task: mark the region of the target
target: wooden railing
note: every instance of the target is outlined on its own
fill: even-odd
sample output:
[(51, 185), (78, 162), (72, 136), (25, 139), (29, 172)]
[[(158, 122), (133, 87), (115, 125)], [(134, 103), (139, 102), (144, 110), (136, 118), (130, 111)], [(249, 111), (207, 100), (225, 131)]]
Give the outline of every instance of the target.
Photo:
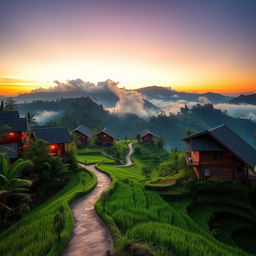
[(185, 154), (185, 158), (188, 165), (192, 167), (199, 166), (199, 161), (197, 161), (193, 160), (192, 155), (191, 157), (191, 152), (186, 152)]

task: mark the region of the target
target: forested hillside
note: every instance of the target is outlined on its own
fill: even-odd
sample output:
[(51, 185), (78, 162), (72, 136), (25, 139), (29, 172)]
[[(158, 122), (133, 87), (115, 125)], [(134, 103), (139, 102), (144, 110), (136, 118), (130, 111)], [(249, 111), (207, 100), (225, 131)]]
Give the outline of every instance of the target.
[(235, 104), (249, 104), (256, 105), (256, 94), (251, 94), (249, 95), (241, 95), (237, 97), (232, 99), (231, 101), (230, 99), (230, 103)]
[(61, 125), (72, 129), (79, 125), (84, 125), (93, 130), (107, 126), (115, 132), (118, 138), (122, 139), (126, 136), (130, 137), (134, 137), (143, 129), (148, 128), (157, 135), (164, 138), (166, 145), (168, 149), (177, 148), (182, 149), (184, 146), (181, 139), (186, 136), (186, 130), (190, 129), (197, 132), (223, 124), (227, 125), (237, 133), (249, 143), (255, 145), (252, 137), (256, 135), (256, 123), (249, 120), (230, 117), (224, 112), (214, 108), (212, 104), (202, 105), (198, 104), (190, 108), (184, 106), (177, 115), (169, 113), (162, 113), (158, 116), (154, 116), (149, 119), (143, 119), (134, 114), (119, 114), (109, 112), (89, 98), (79, 98), (61, 99), (54, 101), (36, 101), (32, 103), (24, 104), (19, 104), (18, 108), (21, 113), (31, 112), (37, 115), (46, 112), (54, 113), (54, 116), (48, 118), (47, 122), (51, 120), (50, 124), (55, 125)]

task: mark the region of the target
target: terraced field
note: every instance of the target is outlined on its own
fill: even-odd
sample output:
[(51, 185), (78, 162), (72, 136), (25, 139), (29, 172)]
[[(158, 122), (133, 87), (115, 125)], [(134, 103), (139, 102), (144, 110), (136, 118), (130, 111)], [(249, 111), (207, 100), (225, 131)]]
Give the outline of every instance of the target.
[[(142, 150), (148, 154), (152, 153), (151, 159), (157, 163), (161, 158), (165, 159), (165, 154), (160, 152), (155, 154), (158, 158), (154, 159), (154, 146), (150, 145), (144, 148), (140, 145), (141, 150), (132, 157), (136, 165), (131, 167), (122, 169), (102, 164), (96, 166), (101, 170), (108, 173), (112, 178), (114, 182), (111, 189), (102, 198), (97, 207), (100, 214), (108, 225), (114, 239), (115, 251), (116, 255), (122, 255), (126, 252), (123, 248), (130, 244), (137, 243), (146, 245), (146, 251), (145, 255), (160, 255), (164, 256), (173, 255), (233, 256), (242, 255), (240, 256), (252, 255), (254, 249), (249, 250), (235, 242), (235, 234), (233, 231), (240, 230), (241, 226), (237, 225), (235, 229), (230, 229), (228, 225), (232, 225), (232, 219), (222, 218), (223, 229), (226, 229), (233, 242), (228, 241), (224, 231), (219, 237), (215, 236), (214, 231), (219, 232), (210, 227), (209, 221), (214, 215), (212, 209), (207, 208), (207, 204), (202, 204), (201, 208), (195, 207), (193, 209), (194, 199), (188, 195), (182, 196), (183, 192), (182, 187), (183, 183), (178, 181), (183, 178), (183, 171), (174, 175), (178, 182), (173, 186), (173, 190), (177, 189), (177, 193), (170, 188), (169, 192), (164, 192), (163, 196), (157, 192), (145, 190), (144, 185), (147, 179), (142, 173), (141, 169), (144, 165), (144, 157), (140, 157)], [(248, 228), (247, 223), (255, 227), (255, 212), (248, 203), (244, 203), (244, 210), (238, 204), (231, 206), (232, 202), (228, 199), (226, 200), (222, 198), (218, 200), (219, 204), (218, 208), (215, 207), (216, 213), (223, 211), (233, 212), (245, 222), (241, 227)], [(251, 212), (246, 214), (250, 207)], [(123, 242), (122, 246), (119, 245)]]

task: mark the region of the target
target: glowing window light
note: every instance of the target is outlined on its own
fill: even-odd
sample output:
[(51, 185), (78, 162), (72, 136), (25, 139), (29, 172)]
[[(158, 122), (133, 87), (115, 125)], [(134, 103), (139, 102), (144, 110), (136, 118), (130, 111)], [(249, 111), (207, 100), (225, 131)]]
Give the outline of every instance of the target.
[(50, 150), (52, 150), (52, 151), (57, 149), (57, 145), (53, 144), (55, 145), (50, 145)]

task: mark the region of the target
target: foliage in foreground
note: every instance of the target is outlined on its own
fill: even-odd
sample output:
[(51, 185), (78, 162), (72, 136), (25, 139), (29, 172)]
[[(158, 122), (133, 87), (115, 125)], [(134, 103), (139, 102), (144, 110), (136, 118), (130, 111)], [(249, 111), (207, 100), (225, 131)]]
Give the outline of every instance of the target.
[[(96, 177), (87, 171), (81, 170), (78, 172), (71, 173), (71, 178), (68, 184), (58, 193), (45, 203), (28, 214), (15, 224), (5, 231), (0, 234), (0, 255), (9, 256), (40, 256), (47, 255), (56, 256), (60, 254), (68, 241), (72, 231), (72, 215), (69, 206), (70, 203), (77, 198), (89, 192), (96, 184)], [(63, 207), (63, 216), (65, 220), (65, 224), (64, 229), (61, 233), (60, 239), (58, 239), (58, 234), (54, 225), (54, 219), (56, 215), (61, 207)], [(86, 180), (86, 185), (83, 184), (82, 180)]]
[(22, 214), (26, 210), (27, 206), (26, 201), (29, 200), (28, 188), (30, 187), (31, 181), (25, 179), (19, 178), (22, 170), (33, 165), (30, 161), (24, 161), (21, 159), (17, 160), (14, 164), (9, 164), (9, 163), (4, 153), (0, 153), (0, 230), (7, 223), (10, 218)]

